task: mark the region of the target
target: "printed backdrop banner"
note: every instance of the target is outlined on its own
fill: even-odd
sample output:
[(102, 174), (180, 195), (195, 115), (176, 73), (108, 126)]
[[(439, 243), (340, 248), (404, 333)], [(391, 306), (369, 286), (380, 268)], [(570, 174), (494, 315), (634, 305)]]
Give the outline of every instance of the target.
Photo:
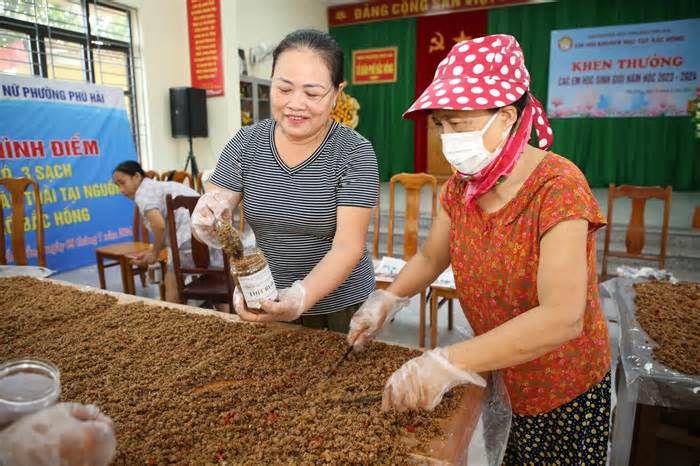
[[(95, 263), (94, 247), (118, 241), (133, 239), (133, 220), (134, 204), (119, 193), (117, 186), (111, 180), (112, 169), (120, 162), (137, 158), (121, 89), (82, 83), (0, 75), (0, 177), (30, 177), (38, 183), (43, 210), (47, 263), (48, 267), (60, 271)], [(35, 214), (35, 200), (33, 194), (25, 194), (26, 207), (25, 240), (30, 263), (36, 263), (35, 231), (37, 220)], [(9, 193), (0, 187), (0, 199), (4, 211), (7, 257), (12, 260), (10, 235), (11, 205)]]
[(688, 101), (692, 99), (700, 82), (700, 54), (696, 51), (700, 40), (700, 19), (685, 20), (554, 31), (551, 32), (548, 102), (548, 114), (552, 117), (568, 118), (583, 117), (621, 117), (676, 116), (687, 115)]

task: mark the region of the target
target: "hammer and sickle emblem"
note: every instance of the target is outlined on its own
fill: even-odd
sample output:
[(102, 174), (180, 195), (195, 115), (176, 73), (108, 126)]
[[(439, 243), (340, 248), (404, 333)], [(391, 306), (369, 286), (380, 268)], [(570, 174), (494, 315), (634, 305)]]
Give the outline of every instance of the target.
[(434, 36), (430, 38), (429, 53), (432, 53), (436, 51), (440, 51), (445, 49), (444, 36), (439, 32), (435, 32)]

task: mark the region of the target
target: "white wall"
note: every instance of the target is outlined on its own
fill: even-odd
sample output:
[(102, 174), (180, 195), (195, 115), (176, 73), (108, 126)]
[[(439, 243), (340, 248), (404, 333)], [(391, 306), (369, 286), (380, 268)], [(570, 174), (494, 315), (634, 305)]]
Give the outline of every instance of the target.
[[(134, 10), (134, 49), (137, 101), (141, 139), (142, 162), (146, 168), (160, 171), (183, 168), (188, 152), (188, 139), (174, 139), (171, 135), (169, 97), (169, 87), (191, 86), (186, 0), (119, 0), (120, 4), (128, 6)], [(300, 28), (312, 28), (328, 31), (326, 1), (320, 0), (220, 0), (224, 74), (224, 96), (207, 98), (209, 138), (194, 138), (194, 151), (200, 169), (214, 168), (223, 147), (240, 127), (240, 101), (238, 48), (243, 48), (248, 56), (249, 49), (263, 42), (274, 47), (287, 33)], [(272, 57), (248, 70), (250, 75), (268, 79), (271, 73)]]
[[(135, 24), (134, 37), (135, 68), (141, 140), (142, 160), (145, 167), (159, 171), (183, 168), (188, 152), (188, 142), (186, 138), (175, 139), (171, 135), (169, 95), (169, 87), (191, 86), (186, 0), (122, 0), (122, 3), (134, 9)], [(236, 33), (236, 21), (228, 18), (236, 18), (237, 1), (221, 0), (223, 58), (225, 87), (224, 96), (207, 98), (209, 133), (209, 138), (194, 138), (194, 152), (200, 169), (213, 168), (224, 145), (240, 126), (240, 111)]]
[[(319, 0), (238, 0), (238, 16), (236, 21), (239, 47), (245, 50), (247, 60), (251, 48), (263, 43), (275, 47), (288, 33), (300, 28), (311, 28), (323, 31), (328, 31), (326, 2)], [(267, 60), (253, 66), (248, 65), (248, 75), (268, 79), (271, 75), (272, 60), (271, 55)]]

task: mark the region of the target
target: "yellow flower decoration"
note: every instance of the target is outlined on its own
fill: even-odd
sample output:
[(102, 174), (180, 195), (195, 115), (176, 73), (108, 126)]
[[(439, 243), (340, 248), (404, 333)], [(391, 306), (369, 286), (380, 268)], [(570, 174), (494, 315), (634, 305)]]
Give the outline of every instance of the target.
[(358, 111), (360, 108), (358, 101), (353, 97), (343, 91), (340, 94), (337, 100), (336, 105), (330, 116), (332, 119), (349, 127), (355, 129), (359, 122), (359, 116)]

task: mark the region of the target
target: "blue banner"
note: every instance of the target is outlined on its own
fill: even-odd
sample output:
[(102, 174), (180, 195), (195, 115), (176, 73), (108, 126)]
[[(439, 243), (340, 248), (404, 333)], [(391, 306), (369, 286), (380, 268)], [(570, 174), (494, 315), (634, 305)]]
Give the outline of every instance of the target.
[[(51, 269), (63, 271), (95, 263), (95, 247), (115, 242), (133, 240), (133, 222), (134, 204), (120, 194), (111, 177), (113, 168), (122, 161), (137, 159), (124, 101), (124, 95), (121, 89), (82, 83), (0, 75), (0, 178), (29, 177), (38, 182), (43, 211), (47, 265)], [(34, 193), (25, 194), (25, 239), (28, 258), (32, 264), (36, 263), (37, 254), (35, 241), (36, 219)], [(5, 217), (6, 255), (12, 259), (10, 235), (11, 205), (9, 193), (0, 187), (0, 197)]]
[(688, 102), (693, 99), (700, 82), (700, 54), (697, 50), (700, 39), (700, 18), (676, 21), (552, 31), (550, 49), (549, 83), (547, 112), (550, 117), (568, 118), (583, 117), (619, 117), (688, 116)]

